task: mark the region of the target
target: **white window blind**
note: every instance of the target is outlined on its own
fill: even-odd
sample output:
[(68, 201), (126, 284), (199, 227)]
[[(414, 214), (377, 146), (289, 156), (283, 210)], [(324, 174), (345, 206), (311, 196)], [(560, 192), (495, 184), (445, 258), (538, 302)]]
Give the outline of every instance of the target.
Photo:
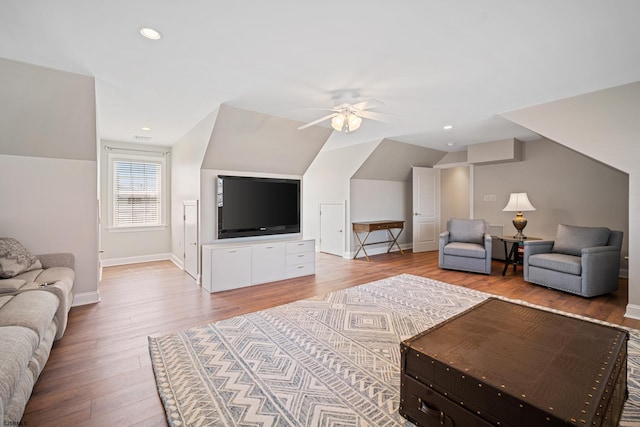
[(162, 194), (161, 164), (157, 162), (120, 160), (114, 160), (113, 165), (113, 226), (118, 227), (141, 226), (155, 226), (160, 225), (162, 220), (161, 211), (162, 202), (161, 198)]

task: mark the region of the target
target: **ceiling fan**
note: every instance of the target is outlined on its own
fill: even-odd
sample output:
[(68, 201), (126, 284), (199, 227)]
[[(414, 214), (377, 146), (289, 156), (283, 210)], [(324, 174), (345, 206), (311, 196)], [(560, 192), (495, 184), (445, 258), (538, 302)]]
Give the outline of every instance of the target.
[(331, 119), (331, 125), (336, 131), (348, 133), (356, 130), (360, 127), (363, 118), (380, 121), (384, 121), (383, 115), (375, 112), (369, 111), (369, 109), (378, 107), (384, 103), (375, 99), (370, 99), (359, 101), (356, 94), (352, 93), (344, 93), (334, 99), (334, 107), (326, 110), (332, 111), (332, 113), (313, 121), (300, 126), (299, 130), (304, 129), (322, 122)]

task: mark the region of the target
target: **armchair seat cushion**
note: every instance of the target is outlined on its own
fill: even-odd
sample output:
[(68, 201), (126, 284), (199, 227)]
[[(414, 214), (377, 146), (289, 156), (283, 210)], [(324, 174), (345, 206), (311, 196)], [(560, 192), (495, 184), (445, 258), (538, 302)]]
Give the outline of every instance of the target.
[(538, 267), (550, 270), (579, 276), (582, 274), (581, 257), (577, 256), (557, 253), (544, 253), (542, 254), (531, 255), (528, 260), (529, 266)]
[(443, 251), (445, 255), (459, 256), (463, 257), (484, 259), (486, 256), (486, 251), (483, 245), (472, 243), (452, 242), (446, 245), (445, 244)]

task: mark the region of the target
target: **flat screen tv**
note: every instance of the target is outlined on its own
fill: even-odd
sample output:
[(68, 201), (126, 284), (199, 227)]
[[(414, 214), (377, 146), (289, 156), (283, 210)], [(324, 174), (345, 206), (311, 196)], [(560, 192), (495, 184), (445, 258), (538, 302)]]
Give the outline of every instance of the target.
[(217, 205), (218, 239), (285, 234), (294, 233), (300, 233), (300, 180), (288, 179), (229, 176), (219, 175), (217, 179)]

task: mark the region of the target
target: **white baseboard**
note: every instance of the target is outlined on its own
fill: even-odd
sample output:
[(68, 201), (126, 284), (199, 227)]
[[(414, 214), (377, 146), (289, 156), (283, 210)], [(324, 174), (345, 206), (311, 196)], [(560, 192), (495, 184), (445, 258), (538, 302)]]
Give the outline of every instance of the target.
[(139, 256), (118, 258), (106, 259), (101, 260), (101, 265), (104, 267), (132, 264), (155, 261), (172, 260), (173, 254), (169, 253), (161, 253), (159, 254), (155, 254)]
[(184, 270), (184, 260), (179, 258), (174, 254), (172, 253), (170, 257), (170, 261), (172, 261), (176, 266), (182, 270)]
[(628, 304), (626, 310), (625, 317), (630, 318), (636, 319), (640, 320), (640, 305), (630, 304)]
[(72, 307), (80, 306), (85, 305), (92, 304), (100, 302), (100, 296), (98, 291), (88, 292), (78, 293), (74, 294), (74, 298), (73, 300)]
[[(379, 247), (374, 245), (366, 248), (367, 253), (369, 256), (382, 254), (387, 253), (388, 248), (388, 244), (381, 243)], [(401, 244), (400, 246), (404, 252), (404, 250), (412, 249), (412, 244)], [(353, 259), (356, 250), (354, 251), (348, 252), (344, 258)], [(365, 258), (363, 250), (360, 250), (357, 259)], [(391, 252), (399, 252), (395, 244)]]

